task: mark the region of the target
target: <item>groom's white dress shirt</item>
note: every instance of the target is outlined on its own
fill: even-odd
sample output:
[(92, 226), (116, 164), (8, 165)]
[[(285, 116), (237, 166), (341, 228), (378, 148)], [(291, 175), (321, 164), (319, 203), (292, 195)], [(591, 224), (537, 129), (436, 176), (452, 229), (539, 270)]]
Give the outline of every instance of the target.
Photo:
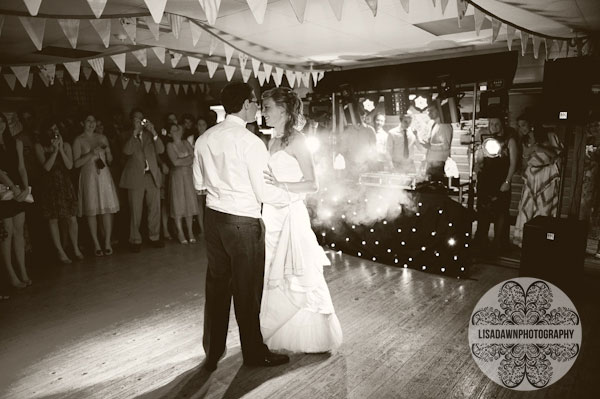
[(263, 142), (246, 128), (246, 122), (237, 116), (227, 115), (224, 121), (208, 130), (198, 138), (195, 144), (195, 160), (193, 164), (194, 185), (196, 190), (207, 189), (206, 206), (213, 210), (234, 215), (256, 218), (261, 218), (261, 203), (265, 202), (276, 205), (287, 205), (296, 195), (287, 192), (265, 183), (263, 171), (267, 169), (269, 154)]

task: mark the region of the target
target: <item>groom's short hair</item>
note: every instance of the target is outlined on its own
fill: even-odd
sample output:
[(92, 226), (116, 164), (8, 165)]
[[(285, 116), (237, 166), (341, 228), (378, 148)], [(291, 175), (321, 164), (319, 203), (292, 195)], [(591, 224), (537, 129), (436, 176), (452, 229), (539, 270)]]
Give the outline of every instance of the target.
[(227, 114), (232, 114), (241, 111), (243, 105), (246, 100), (252, 100), (252, 87), (246, 83), (240, 82), (234, 82), (226, 85), (222, 90), (220, 95), (222, 104)]

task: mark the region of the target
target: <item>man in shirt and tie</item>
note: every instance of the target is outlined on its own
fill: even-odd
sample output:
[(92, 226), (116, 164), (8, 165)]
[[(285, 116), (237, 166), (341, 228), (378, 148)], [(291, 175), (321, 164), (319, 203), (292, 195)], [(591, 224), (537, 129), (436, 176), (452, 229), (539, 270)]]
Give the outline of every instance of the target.
[(140, 232), (140, 228), (144, 198), (146, 199), (148, 231), (150, 242), (153, 247), (163, 247), (164, 243), (160, 239), (160, 173), (157, 161), (157, 155), (164, 152), (164, 146), (151, 122), (144, 118), (142, 111), (134, 108), (130, 114), (133, 127), (133, 131), (123, 146), (122, 151), (125, 157), (125, 163), (120, 181), (120, 187), (127, 189), (130, 218), (130, 226), (129, 239), (130, 249), (134, 252), (140, 252), (142, 240)]
[(239, 329), (244, 364), (250, 366), (276, 366), (289, 362), (288, 356), (270, 352), (263, 342), (259, 319), (263, 287), (265, 263), (265, 231), (261, 216), (261, 203), (279, 204), (284, 205), (297, 196), (265, 183), (263, 173), (267, 168), (269, 154), (263, 142), (246, 128), (246, 124), (254, 121), (259, 107), (257, 98), (250, 85), (240, 82), (227, 84), (221, 93), (221, 102), (227, 114), (224, 121), (208, 130), (196, 140), (193, 166), (194, 184), (197, 191), (207, 189), (205, 221), (205, 235), (207, 246), (208, 268), (206, 278), (206, 293), (203, 344), (206, 355), (203, 367), (211, 372), (217, 368), (217, 363), (225, 353), (231, 301), (232, 296)]
[(416, 171), (414, 160), (413, 158), (415, 149), (418, 142), (415, 130), (410, 128), (412, 121), (411, 115), (405, 114), (401, 119), (399, 126), (390, 130), (389, 132), (388, 145), (388, 150), (391, 155), (392, 162), (395, 170), (402, 173), (415, 173)]
[(441, 122), (441, 109), (438, 101), (429, 104), (427, 111), (431, 122), (429, 126), (428, 133), (424, 138), (418, 138), (420, 145), (427, 149), (426, 158), (426, 173), (429, 181), (445, 181), (445, 175), (444, 167), (447, 159), (450, 155), (453, 132), (452, 124)]

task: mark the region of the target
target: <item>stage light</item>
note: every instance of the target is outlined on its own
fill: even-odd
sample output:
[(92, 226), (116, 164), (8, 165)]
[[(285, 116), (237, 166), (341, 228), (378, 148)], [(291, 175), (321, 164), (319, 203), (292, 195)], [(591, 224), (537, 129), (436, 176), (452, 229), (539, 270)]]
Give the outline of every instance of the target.
[(413, 258), (411, 257), (409, 257), (408, 260), (410, 262), (412, 262)]
[(445, 272), (446, 269), (443, 267), (439, 270), (441, 270), (441, 272)]
[(397, 263), (399, 262), (397, 258), (395, 258), (394, 261), (394, 263), (398, 264)]
[(335, 243), (331, 243), (330, 247), (333, 248), (335, 248)]
[(376, 261), (376, 257), (374, 257), (373, 256), (372, 261)]
[(419, 217), (420, 215), (419, 211), (418, 213), (417, 211), (416, 216)]
[(465, 233), (465, 236), (468, 237), (470, 236), (470, 233), (466, 232), (468, 233)]
[(416, 228), (412, 228), (412, 232), (414, 233), (418, 230)]
[(385, 225), (387, 225), (387, 221), (385, 219), (382, 223)]
[(372, 227), (370, 230), (371, 233), (374, 233), (374, 229)]
[(430, 235), (435, 236), (436, 234), (436, 232), (434, 231), (430, 233), (432, 234)]
[(324, 232), (322, 232), (322, 236), (325, 237), (326, 235), (326, 233)]
[(368, 202), (368, 198), (365, 198), (364, 202)]
[(426, 270), (427, 268), (427, 266), (423, 265), (422, 266), (422, 270)]
[(334, 231), (335, 231), (335, 227), (331, 227), (331, 230)]
[(453, 246), (456, 244), (456, 240), (454, 238), (450, 238), (448, 241), (448, 245)]
[(344, 219), (347, 217), (345, 215), (341, 215), (341, 218)]
[(464, 272), (465, 268), (463, 267), (461, 267), (460, 270)]
[(356, 216), (357, 215), (356, 211), (353, 211), (353, 215)]
[(352, 229), (355, 229), (357, 227), (354, 225), (352, 225)]
[(408, 264), (404, 264), (403, 266), (404, 268), (408, 268)]
[(310, 136), (306, 138), (306, 143), (307, 147), (311, 153), (314, 153), (318, 151), (320, 147), (320, 142), (317, 138), (313, 136)]
[(366, 241), (362, 241), (362, 245), (366, 245)]
[(456, 255), (453, 257), (454, 261), (457, 261), (458, 260), (458, 256)]
[(469, 244), (467, 243), (463, 246), (466, 248), (470, 247), (469, 246)]
[(388, 248), (387, 251), (387, 253), (391, 253), (391, 249)]
[(400, 228), (398, 228), (397, 231), (399, 233), (401, 233), (402, 229)]
[(491, 137), (486, 139), (485, 139), (482, 145), (484, 157), (493, 158), (499, 157), (502, 149), (502, 147), (500, 143), (497, 139)]
[(356, 254), (360, 257), (363, 255), (361, 254), (363, 253), (359, 252)]
[(420, 207), (423, 205), (422, 202), (419, 202), (418, 205)]
[(379, 245), (379, 241), (376, 240), (375, 243), (375, 245)]
[(405, 244), (405, 241), (402, 241), (401, 244), (403, 246), (405, 246), (406, 242)]
[(422, 252), (426, 251), (426, 247), (424, 246), (422, 246), (421, 249), (421, 251), (424, 251)]
[(346, 239), (346, 242), (348, 242), (350, 241), (350, 238), (346, 237), (345, 241)]
[(440, 256), (440, 253), (436, 251), (435, 252), (435, 256), (438, 257)]
[(453, 225), (453, 223), (451, 222), (447, 224), (449, 225), (447, 226), (452, 227)]

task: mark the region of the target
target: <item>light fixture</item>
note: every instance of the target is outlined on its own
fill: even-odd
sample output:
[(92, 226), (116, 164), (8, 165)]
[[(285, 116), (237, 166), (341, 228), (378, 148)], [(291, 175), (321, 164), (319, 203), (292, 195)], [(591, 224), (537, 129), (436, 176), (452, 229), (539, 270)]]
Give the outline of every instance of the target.
[(374, 257), (373, 256), (372, 261), (376, 261), (376, 257)]
[(370, 230), (371, 233), (374, 233), (374, 229), (372, 227)]
[(482, 145), (484, 157), (491, 158), (495, 158), (500, 156), (502, 149), (500, 142), (496, 138), (490, 137), (484, 140)]
[(326, 235), (326, 233), (324, 232), (322, 232), (322, 236), (325, 237)]
[(379, 241), (376, 240), (374, 243), (376, 244), (374, 245), (379, 245)]
[(357, 254), (359, 257), (363, 255), (361, 254), (363, 253), (359, 252)]
[(387, 251), (387, 253), (391, 253), (391, 249), (388, 248)]
[(387, 221), (385, 220), (382, 222), (385, 226), (387, 223)]
[(335, 243), (331, 243), (330, 247), (333, 248), (335, 248)]
[(450, 238), (449, 240), (448, 238), (448, 245), (453, 246), (456, 244), (456, 240), (454, 238)]
[(427, 268), (427, 266), (423, 265), (422, 266), (422, 270), (426, 270)]
[(345, 241), (346, 239), (346, 242), (348, 242), (350, 241), (350, 238), (346, 237)]
[(446, 269), (443, 267), (439, 270), (441, 270), (441, 272), (445, 272)]
[(405, 241), (402, 241), (401, 244), (403, 246), (405, 246), (406, 242), (405, 244)]
[(431, 233), (432, 236), (435, 236), (436, 234), (435, 230), (434, 232), (433, 230)]
[(320, 142), (317, 138), (313, 136), (310, 136), (306, 138), (305, 142), (308, 149), (311, 153), (314, 153), (318, 151), (320, 147)]
[(413, 234), (414, 233), (418, 230), (417, 229), (413, 227), (412, 230)]
[(362, 241), (362, 245), (366, 245), (366, 241)]

